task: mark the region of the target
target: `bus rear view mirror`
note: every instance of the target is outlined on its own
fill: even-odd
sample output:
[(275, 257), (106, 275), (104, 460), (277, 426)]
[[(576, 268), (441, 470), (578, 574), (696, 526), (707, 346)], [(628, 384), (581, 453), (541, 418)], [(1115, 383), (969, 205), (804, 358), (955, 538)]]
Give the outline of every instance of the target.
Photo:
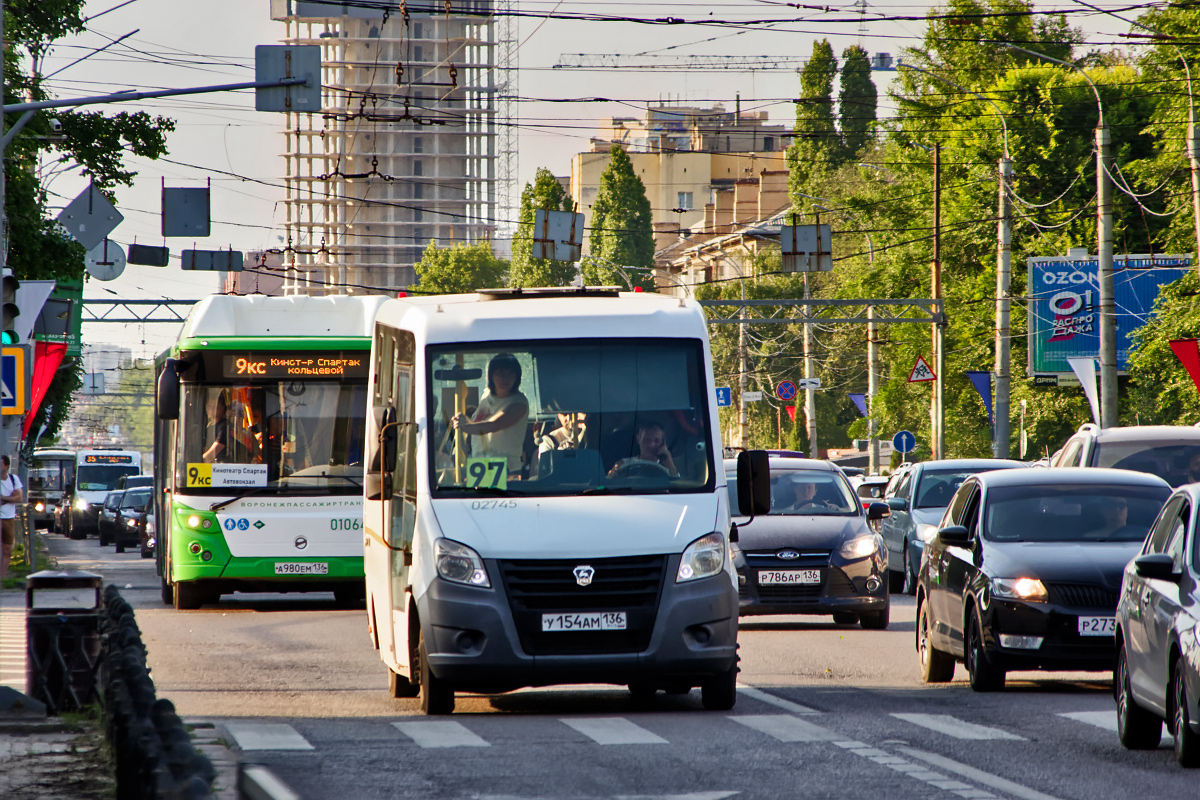
[(434, 370), (434, 375), (435, 379), (441, 381), (463, 381), (476, 380), (482, 377), (482, 369), (476, 368), (465, 368), (457, 365), (451, 368)]
[(377, 406), (372, 409), (376, 434), (369, 444), (370, 450), (367, 461), (368, 467), (365, 477), (365, 495), (367, 500), (377, 500), (391, 498), (391, 473), (395, 470), (397, 438), (396, 412), (394, 408), (386, 406)]
[(156, 389), (156, 411), (159, 418), (165, 420), (176, 420), (179, 416), (180, 388), (180, 381), (175, 359), (168, 359), (158, 377)]
[(737, 481), (738, 503), (742, 513), (752, 516), (770, 513), (771, 493), (769, 469), (769, 456), (764, 450), (742, 451), (737, 456)]

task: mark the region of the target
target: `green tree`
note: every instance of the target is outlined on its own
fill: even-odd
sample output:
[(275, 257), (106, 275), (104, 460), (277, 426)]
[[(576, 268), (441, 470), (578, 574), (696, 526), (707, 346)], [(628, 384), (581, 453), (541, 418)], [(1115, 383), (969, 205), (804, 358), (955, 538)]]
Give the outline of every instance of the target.
[(839, 157), (841, 144), (835, 123), (833, 104), (833, 84), (837, 74), (837, 62), (831, 44), (826, 40), (814, 42), (811, 56), (801, 71), (800, 97), (796, 106), (795, 138), (786, 155), (790, 173), (789, 186), (795, 203), (795, 194), (804, 191), (810, 177), (835, 165)]
[(591, 230), (589, 236), (589, 251), (592, 258), (583, 260), (583, 276), (586, 283), (626, 285), (626, 276), (608, 264), (639, 268), (627, 273), (629, 282), (653, 290), (654, 282), (650, 270), (653, 266), (655, 248), (651, 208), (642, 179), (635, 174), (630, 157), (620, 146), (612, 145), (609, 163), (601, 175), (596, 199), (592, 207)]
[(513, 257), (508, 284), (514, 287), (537, 286), (568, 286), (576, 277), (576, 268), (572, 262), (532, 258), (535, 214), (536, 210), (571, 211), (573, 207), (572, 199), (559, 181), (548, 169), (538, 167), (533, 184), (526, 184), (522, 193), (518, 228), (513, 243)]
[(431, 240), (415, 268), (419, 282), (410, 288), (425, 294), (455, 294), (472, 292), (478, 289), (505, 287), (509, 262), (494, 255), (488, 242), (460, 244), (445, 248), (438, 248)]
[(877, 90), (871, 76), (871, 68), (867, 52), (856, 44), (843, 50), (838, 112), (841, 130), (842, 146), (846, 158), (852, 159), (872, 142), (876, 120), (877, 104)]
[[(60, 230), (47, 208), (47, 195), (35, 169), (47, 159), (81, 166), (82, 172), (112, 199), (112, 189), (118, 185), (131, 185), (136, 173), (124, 165), (129, 154), (155, 159), (166, 153), (166, 134), (175, 128), (173, 121), (141, 112), (113, 113), (59, 109), (37, 111), (5, 150), (5, 209), (9, 223), (9, 248), (7, 262), (18, 279), (52, 279), (77, 284), (84, 280), (84, 248)], [(57, 38), (84, 31), (84, 0), (8, 0), (4, 6), (5, 49), (3, 57), (4, 103), (51, 99), (41, 73), (42, 60)], [(59, 369), (30, 428), (36, 432), (46, 423), (46, 440), (53, 439), (70, 412), (72, 396), (81, 383), (82, 364), (77, 361)], [(50, 119), (58, 119), (62, 129), (51, 131)], [(30, 436), (24, 447), (29, 448), (35, 445)]]

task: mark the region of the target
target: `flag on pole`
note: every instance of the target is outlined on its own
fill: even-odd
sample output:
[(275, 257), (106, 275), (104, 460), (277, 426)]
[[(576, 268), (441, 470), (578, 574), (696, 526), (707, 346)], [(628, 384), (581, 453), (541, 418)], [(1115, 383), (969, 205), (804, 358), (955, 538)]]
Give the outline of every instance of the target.
[(866, 401), (866, 395), (861, 393), (850, 393), (848, 396), (854, 403), (864, 418), (868, 416)]
[(1200, 392), (1200, 348), (1196, 339), (1189, 339), (1185, 340), (1174, 340), (1170, 341), (1171, 348), (1190, 376)]
[(966, 371), (967, 376), (983, 400), (989, 419), (989, 425), (994, 428), (993, 410), (992, 401), (992, 373), (988, 371)]
[(1096, 375), (1097, 360), (1092, 357), (1073, 357), (1067, 359), (1069, 365), (1080, 381), (1091, 408), (1094, 421), (1099, 425), (1100, 421), (1099, 400)]

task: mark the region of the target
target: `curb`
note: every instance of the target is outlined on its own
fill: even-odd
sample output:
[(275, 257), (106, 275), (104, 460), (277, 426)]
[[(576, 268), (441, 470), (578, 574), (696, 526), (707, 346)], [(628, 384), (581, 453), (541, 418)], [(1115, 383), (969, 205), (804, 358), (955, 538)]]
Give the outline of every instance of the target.
[(291, 789), (270, 770), (261, 764), (241, 764), (238, 787), (239, 797), (245, 800), (300, 800), (300, 796)]

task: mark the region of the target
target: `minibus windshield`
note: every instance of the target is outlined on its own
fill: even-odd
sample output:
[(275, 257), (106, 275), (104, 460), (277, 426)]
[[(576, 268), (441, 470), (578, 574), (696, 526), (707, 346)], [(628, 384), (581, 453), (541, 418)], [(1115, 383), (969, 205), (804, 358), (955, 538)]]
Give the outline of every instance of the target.
[(714, 484), (706, 375), (700, 341), (607, 339), (492, 343), (477, 345), (431, 346), (428, 351), (431, 485), (436, 496), (648, 494), (710, 490)]

